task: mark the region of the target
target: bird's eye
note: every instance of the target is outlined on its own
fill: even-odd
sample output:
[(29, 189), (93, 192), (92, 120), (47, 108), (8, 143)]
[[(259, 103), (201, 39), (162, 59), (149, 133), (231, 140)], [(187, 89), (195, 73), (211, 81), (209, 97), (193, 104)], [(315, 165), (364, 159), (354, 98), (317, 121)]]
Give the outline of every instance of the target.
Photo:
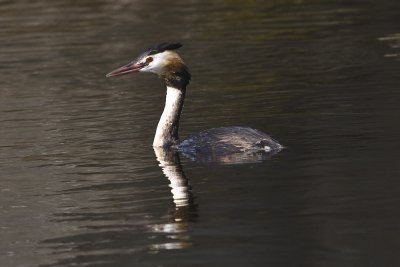
[(148, 64), (153, 61), (153, 58), (152, 57), (148, 57), (147, 59), (146, 57), (146, 63)]

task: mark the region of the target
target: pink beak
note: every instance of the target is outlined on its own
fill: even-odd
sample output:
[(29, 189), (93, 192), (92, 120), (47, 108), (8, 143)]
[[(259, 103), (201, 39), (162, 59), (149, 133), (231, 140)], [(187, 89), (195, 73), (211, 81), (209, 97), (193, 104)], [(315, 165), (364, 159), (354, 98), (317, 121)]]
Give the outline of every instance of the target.
[(116, 69), (107, 74), (106, 77), (110, 77), (119, 76), (131, 73), (138, 72), (146, 65), (143, 63), (136, 64), (131, 62), (131, 63)]

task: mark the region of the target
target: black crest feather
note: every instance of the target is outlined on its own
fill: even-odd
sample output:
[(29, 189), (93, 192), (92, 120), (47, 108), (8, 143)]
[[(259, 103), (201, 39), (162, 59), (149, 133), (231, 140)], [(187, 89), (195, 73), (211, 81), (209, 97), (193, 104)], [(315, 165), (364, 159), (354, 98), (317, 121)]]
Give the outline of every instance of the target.
[(152, 48), (147, 49), (148, 53), (147, 55), (152, 55), (156, 54), (161, 53), (167, 50), (174, 50), (179, 48), (183, 46), (182, 45), (181, 43), (170, 43), (164, 42)]

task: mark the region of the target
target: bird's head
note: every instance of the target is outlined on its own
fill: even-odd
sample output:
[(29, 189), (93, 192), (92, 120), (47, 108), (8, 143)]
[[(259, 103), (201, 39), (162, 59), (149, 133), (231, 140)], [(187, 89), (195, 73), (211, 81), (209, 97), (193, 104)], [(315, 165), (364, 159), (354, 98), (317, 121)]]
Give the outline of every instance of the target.
[(128, 64), (114, 70), (107, 74), (106, 77), (114, 77), (136, 72), (149, 72), (158, 74), (167, 84), (177, 80), (181, 83), (184, 82), (186, 86), (190, 79), (190, 74), (186, 66), (180, 56), (174, 51), (182, 46), (180, 43), (163, 43), (148, 49)]

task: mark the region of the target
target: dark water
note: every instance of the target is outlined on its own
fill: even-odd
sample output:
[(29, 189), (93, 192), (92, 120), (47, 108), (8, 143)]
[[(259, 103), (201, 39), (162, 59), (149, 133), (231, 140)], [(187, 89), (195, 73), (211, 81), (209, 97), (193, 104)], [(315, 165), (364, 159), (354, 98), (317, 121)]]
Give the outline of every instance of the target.
[[(88, 1), (0, 1), (0, 78), (0, 266), (342, 266), (399, 266), (400, 232), (399, 102), (400, 92), (400, 5), (398, 0), (364, 1), (147, 1)], [(234, 164), (197, 163), (183, 157), (155, 151), (151, 147), (154, 131), (163, 107), (165, 92), (159, 80), (150, 74), (108, 79), (103, 76), (111, 70), (127, 62), (147, 47), (166, 40), (184, 42), (181, 53), (193, 74), (181, 123), (181, 136), (218, 126), (247, 125), (269, 133), (289, 148), (262, 163)]]

